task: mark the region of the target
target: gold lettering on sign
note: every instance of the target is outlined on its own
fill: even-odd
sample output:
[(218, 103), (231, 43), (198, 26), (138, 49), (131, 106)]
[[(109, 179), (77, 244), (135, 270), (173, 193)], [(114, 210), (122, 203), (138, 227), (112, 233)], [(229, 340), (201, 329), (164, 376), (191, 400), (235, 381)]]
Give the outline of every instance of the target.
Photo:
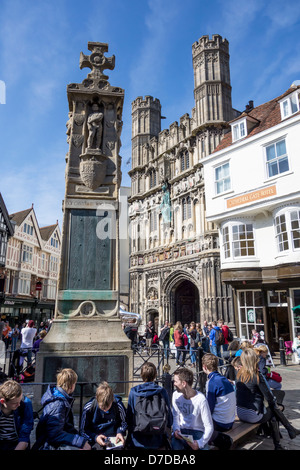
[(227, 200), (227, 209), (235, 207), (244, 204), (257, 201), (271, 196), (276, 195), (276, 186), (274, 185), (269, 187), (268, 187), (255, 191), (236, 197)]

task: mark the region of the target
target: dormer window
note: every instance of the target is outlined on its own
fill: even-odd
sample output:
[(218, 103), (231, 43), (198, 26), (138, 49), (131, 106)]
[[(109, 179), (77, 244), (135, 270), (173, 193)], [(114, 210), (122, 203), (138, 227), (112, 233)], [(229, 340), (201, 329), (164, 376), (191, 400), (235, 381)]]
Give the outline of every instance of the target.
[(294, 114), (299, 111), (299, 96), (298, 92), (294, 92), (286, 97), (280, 101), (279, 100), (280, 105), (281, 115), (282, 120)]
[(245, 118), (244, 120), (232, 126), (232, 130), (233, 140), (234, 142), (246, 136), (246, 122)]
[[(232, 138), (232, 142), (235, 142), (243, 138), (248, 136), (252, 130), (259, 122), (260, 121), (250, 115), (245, 112), (244, 112), (242, 116), (231, 123)], [(252, 107), (250, 110), (251, 111)]]

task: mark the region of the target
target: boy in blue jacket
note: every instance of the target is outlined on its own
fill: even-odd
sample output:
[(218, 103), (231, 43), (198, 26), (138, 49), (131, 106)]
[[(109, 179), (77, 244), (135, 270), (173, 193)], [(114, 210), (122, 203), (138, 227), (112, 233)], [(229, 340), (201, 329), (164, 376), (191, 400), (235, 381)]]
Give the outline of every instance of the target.
[(206, 396), (210, 409), (214, 426), (214, 431), (210, 443), (212, 443), (218, 447), (219, 442), (221, 446), (226, 445), (226, 437), (228, 440), (228, 446), (230, 447), (231, 443), (228, 437), (221, 434), (231, 429), (235, 420), (236, 412), (236, 396), (234, 388), (231, 382), (224, 376), (218, 372), (218, 359), (214, 354), (208, 353), (203, 356), (202, 361), (203, 372), (207, 375), (206, 390)]
[(120, 397), (114, 394), (112, 389), (107, 382), (103, 381), (98, 387), (96, 391), (96, 397), (88, 401), (84, 406), (81, 420), (80, 433), (83, 437), (87, 438), (90, 444), (95, 450), (106, 449), (110, 437), (116, 437), (116, 444), (125, 445), (125, 437), (127, 426), (125, 418), (126, 416), (126, 410)]
[[(141, 370), (141, 375), (143, 383), (132, 388), (128, 398), (128, 404), (126, 418), (129, 434), (127, 442), (127, 448), (131, 449), (135, 448), (156, 449), (168, 449), (168, 434), (173, 422), (172, 412), (167, 391), (163, 388), (159, 386), (154, 382), (156, 378), (157, 374), (156, 366), (150, 362), (143, 363)], [(161, 398), (165, 405), (166, 431), (162, 432), (157, 432), (153, 431), (153, 433), (139, 431), (137, 424), (137, 409), (141, 410), (140, 405), (144, 399), (148, 399), (148, 398), (154, 402), (158, 403)], [(156, 423), (158, 429), (163, 423), (160, 417), (161, 421)]]
[(34, 425), (32, 402), (26, 397), (22, 398), (22, 388), (20, 384), (13, 380), (6, 380), (0, 387), (0, 450), (26, 450), (30, 445), (30, 435)]
[(36, 442), (33, 447), (33, 450), (74, 450), (78, 449), (87, 450), (92, 450), (85, 437), (81, 436), (74, 426), (74, 422), (72, 410), (73, 400), (72, 395), (75, 389), (78, 377), (76, 373), (71, 369), (66, 368), (60, 371), (57, 375), (57, 381), (56, 386), (49, 386), (46, 392), (43, 396), (41, 402), (43, 406), (43, 413), (39, 421), (36, 431)]

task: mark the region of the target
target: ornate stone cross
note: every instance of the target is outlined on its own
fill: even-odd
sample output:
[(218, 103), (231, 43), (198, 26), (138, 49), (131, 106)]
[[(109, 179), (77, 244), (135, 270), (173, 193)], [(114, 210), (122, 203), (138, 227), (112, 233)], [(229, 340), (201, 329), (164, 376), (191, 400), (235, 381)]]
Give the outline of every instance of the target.
[(107, 75), (103, 74), (103, 70), (108, 69), (113, 70), (115, 66), (115, 55), (108, 58), (104, 56), (104, 52), (108, 52), (108, 43), (92, 42), (88, 42), (88, 49), (92, 52), (89, 56), (82, 53), (81, 51), (80, 56), (80, 69), (87, 67), (91, 69), (91, 73), (88, 74), (88, 78), (95, 80), (95, 79), (108, 80), (109, 77)]

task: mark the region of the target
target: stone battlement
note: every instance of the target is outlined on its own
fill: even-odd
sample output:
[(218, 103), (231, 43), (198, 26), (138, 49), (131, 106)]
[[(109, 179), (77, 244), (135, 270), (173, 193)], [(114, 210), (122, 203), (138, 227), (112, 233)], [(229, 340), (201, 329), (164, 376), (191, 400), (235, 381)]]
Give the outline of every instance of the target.
[(137, 97), (132, 103), (132, 110), (133, 110), (138, 107), (151, 107), (155, 109), (160, 110), (161, 108), (160, 100), (156, 98), (151, 97), (153, 96), (146, 95), (144, 99), (142, 96)]
[(209, 36), (207, 35), (202, 36), (201, 38), (192, 45), (192, 52), (193, 56), (196, 54), (205, 50), (220, 49), (228, 53), (229, 51), (229, 43), (227, 39), (217, 34), (213, 35), (212, 34), (212, 39), (209, 39)]

